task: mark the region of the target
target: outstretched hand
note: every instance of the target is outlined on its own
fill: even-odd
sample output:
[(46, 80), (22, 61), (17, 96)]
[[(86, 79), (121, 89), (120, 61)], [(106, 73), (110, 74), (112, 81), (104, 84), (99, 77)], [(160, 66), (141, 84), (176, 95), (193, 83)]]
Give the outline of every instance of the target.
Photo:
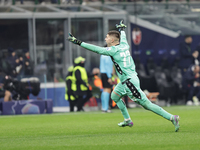
[(125, 26), (127, 25), (123, 24), (123, 20), (121, 20), (119, 26), (117, 23), (116, 25), (116, 29), (117, 27), (118, 31), (121, 31), (125, 29), (127, 27)]
[(82, 41), (78, 40), (70, 33), (69, 34), (68, 41), (69, 41), (75, 44), (80, 45), (81, 45)]

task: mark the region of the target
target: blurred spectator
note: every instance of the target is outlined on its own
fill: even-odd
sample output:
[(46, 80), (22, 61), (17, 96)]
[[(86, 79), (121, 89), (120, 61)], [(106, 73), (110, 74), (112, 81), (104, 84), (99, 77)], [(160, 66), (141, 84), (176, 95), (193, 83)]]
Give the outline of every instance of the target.
[(181, 69), (182, 75), (184, 75), (184, 74), (191, 65), (195, 64), (195, 60), (196, 60), (199, 54), (198, 51), (194, 51), (191, 49), (192, 37), (190, 35), (186, 35), (185, 38), (184, 42), (182, 43), (180, 43), (179, 51), (180, 53), (180, 60), (179, 65)]
[(24, 71), (24, 76), (29, 76), (33, 75), (33, 68), (32, 64), (34, 63), (31, 63), (29, 50), (28, 49), (24, 49), (23, 52), (24, 52), (24, 56), (22, 60), (23, 60), (23, 64), (24, 68), (23, 67)]
[[(196, 46), (195, 50), (199, 52), (200, 53), (200, 43)], [(198, 56), (198, 60), (200, 63), (200, 55)]]
[(75, 83), (72, 87), (72, 91), (73, 90), (76, 96), (78, 96), (77, 103), (77, 111), (84, 111), (83, 108), (84, 104), (92, 97), (92, 94), (89, 88), (88, 80), (88, 76), (85, 67), (84, 69), (85, 62), (85, 58), (81, 57), (77, 57), (74, 61), (74, 67), (72, 76), (75, 81), (76, 85)]
[(89, 83), (92, 88), (92, 95), (97, 98), (101, 98), (101, 93), (103, 89), (102, 82), (102, 80), (100, 78), (100, 72), (99, 68), (93, 68), (92, 75), (93, 73), (93, 75), (92, 79), (88, 80), (91, 81)]
[(1, 69), (0, 67), (0, 98), (4, 97), (3, 98), (3, 101), (8, 102), (6, 101), (11, 101), (12, 100), (11, 93), (10, 91), (6, 90), (4, 86), (5, 80), (8, 76), (6, 76), (6, 75)]
[(6, 60), (8, 63), (10, 67), (9, 75), (12, 77), (16, 77), (17, 73), (16, 68), (18, 66), (19, 58), (18, 58), (14, 49), (10, 47), (9, 49), (8, 47), (8, 52), (9, 54), (7, 58), (6, 59)]
[(99, 68), (93, 68), (92, 73), (93, 76), (90, 78), (89, 77), (89, 82), (92, 92), (92, 96), (95, 97), (96, 100), (98, 105), (99, 110), (101, 110), (101, 94), (103, 90), (102, 81), (100, 77), (100, 72)]
[(64, 51), (64, 33), (62, 29), (59, 29), (58, 32), (56, 40), (56, 44), (59, 44), (60, 48), (60, 51)]
[(192, 105), (192, 101), (194, 96), (196, 96), (199, 100), (200, 96), (200, 83), (199, 79), (200, 75), (199, 73), (200, 71), (200, 67), (197, 65), (192, 65), (192, 66), (188, 68), (188, 69), (185, 73), (182, 79), (182, 84), (183, 90), (185, 90), (187, 94), (187, 98), (186, 103), (188, 105)]
[[(19, 76), (23, 73), (22, 68), (23, 70), (23, 60), (21, 56), (20, 58), (16, 59), (15, 69), (16, 71), (16, 75)], [(21, 61), (20, 59), (21, 57)]]
[(72, 66), (71, 65), (68, 69), (68, 75), (66, 77), (66, 88), (65, 99), (68, 100), (70, 107), (70, 112), (74, 112), (74, 108), (76, 104), (77, 100), (73, 90), (72, 89), (72, 84), (75, 84), (73, 80), (72, 74), (74, 67)]
[(103, 112), (110, 112), (109, 108), (109, 104), (110, 96), (112, 85), (112, 78), (111, 80), (113, 69), (113, 63), (110, 56), (102, 55), (101, 54), (100, 61), (100, 66), (101, 78), (103, 86), (103, 91), (101, 95), (102, 111)]

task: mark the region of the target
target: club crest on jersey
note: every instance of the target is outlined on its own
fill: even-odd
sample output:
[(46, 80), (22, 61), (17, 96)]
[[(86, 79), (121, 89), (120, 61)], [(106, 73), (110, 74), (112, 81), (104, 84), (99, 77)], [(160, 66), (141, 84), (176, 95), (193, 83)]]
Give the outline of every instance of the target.
[(135, 45), (139, 45), (141, 42), (142, 38), (142, 34), (141, 30), (137, 27), (133, 29), (132, 34), (132, 38), (133, 42)]
[(107, 47), (106, 50), (108, 50), (108, 51), (112, 49), (109, 47)]

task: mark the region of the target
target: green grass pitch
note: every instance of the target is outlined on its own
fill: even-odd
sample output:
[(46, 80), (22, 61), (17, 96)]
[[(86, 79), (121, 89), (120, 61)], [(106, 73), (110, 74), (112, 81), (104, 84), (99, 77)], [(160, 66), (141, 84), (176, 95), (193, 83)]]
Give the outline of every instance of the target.
[(123, 121), (122, 113), (117, 109), (113, 110), (113, 113), (102, 113), (98, 111), (74, 113), (59, 113), (39, 115), (26, 115), (4, 116), (0, 116), (0, 150), (75, 150), (200, 150), (200, 106), (173, 106), (171, 107), (164, 107), (164, 109), (173, 114), (180, 115), (180, 128), (179, 132), (174, 132), (174, 127), (171, 122), (153, 113), (142, 108), (133, 108), (128, 110), (135, 125), (132, 128), (128, 127), (122, 128), (118, 127), (117, 123)]

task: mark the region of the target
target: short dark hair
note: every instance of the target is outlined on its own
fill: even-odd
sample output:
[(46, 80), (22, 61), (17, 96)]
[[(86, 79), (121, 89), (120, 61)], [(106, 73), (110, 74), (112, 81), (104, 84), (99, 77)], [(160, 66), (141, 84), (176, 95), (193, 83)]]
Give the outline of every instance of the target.
[(110, 36), (114, 36), (119, 39), (120, 39), (120, 33), (119, 32), (115, 30), (112, 30), (108, 32), (109, 37)]
[(184, 39), (191, 37), (193, 36), (189, 35), (186, 35), (185, 34)]

